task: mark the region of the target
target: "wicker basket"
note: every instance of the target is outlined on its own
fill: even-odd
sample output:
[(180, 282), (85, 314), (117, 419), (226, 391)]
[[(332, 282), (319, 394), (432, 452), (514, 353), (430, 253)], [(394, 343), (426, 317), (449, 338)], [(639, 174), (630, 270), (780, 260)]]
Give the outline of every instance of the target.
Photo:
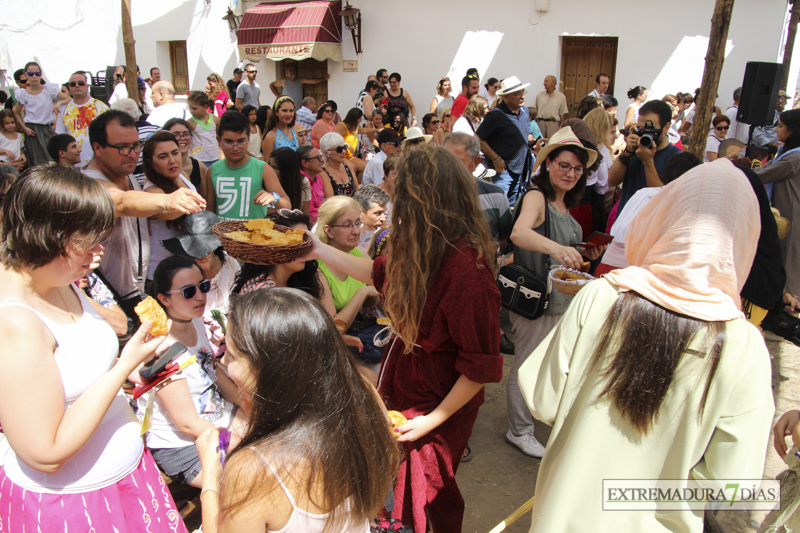
[[(312, 241), (308, 235), (304, 235), (302, 243), (289, 245), (268, 245), (239, 241), (226, 236), (226, 234), (235, 231), (248, 231), (244, 225), (244, 221), (228, 221), (215, 224), (213, 228), (213, 234), (219, 238), (225, 250), (233, 257), (244, 262), (260, 265), (270, 265), (288, 263), (293, 261), (308, 251), (312, 245)], [(286, 233), (290, 228), (276, 224), (273, 229)]]
[[(551, 269), (548, 275), (553, 285), (561, 292), (568, 295), (575, 295), (587, 284), (595, 279), (594, 277), (589, 274), (575, 270), (562, 267), (558, 267)], [(582, 279), (575, 281), (566, 281), (556, 278), (554, 274), (560, 271), (568, 271), (577, 275)]]

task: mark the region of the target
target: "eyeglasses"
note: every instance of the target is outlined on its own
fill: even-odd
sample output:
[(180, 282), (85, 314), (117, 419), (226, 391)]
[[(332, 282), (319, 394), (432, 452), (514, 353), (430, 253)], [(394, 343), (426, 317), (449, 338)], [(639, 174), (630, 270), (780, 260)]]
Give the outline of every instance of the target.
[(315, 160), (315, 159), (321, 162), (324, 162), (325, 160), (324, 158), (321, 154), (319, 155), (303, 159), (304, 161)]
[(338, 153), (342, 153), (347, 150), (349, 146), (347, 145), (342, 145), (330, 150), (327, 151), (330, 152), (335, 151)]
[(194, 297), (199, 289), (202, 294), (205, 294), (209, 292), (211, 288), (211, 280), (203, 280), (197, 285), (191, 285), (180, 288), (182, 289), (172, 290), (166, 291), (167, 294), (172, 294), (181, 293), (185, 299), (190, 299)]
[(188, 139), (192, 136), (191, 132), (185, 131), (187, 132), (173, 132), (174, 137), (177, 139)]
[(573, 167), (568, 163), (561, 161), (557, 161), (558, 168), (565, 174), (569, 173), (570, 171), (574, 171), (576, 177), (580, 177), (583, 173), (585, 169), (581, 166), (577, 166)]
[(137, 154), (141, 153), (143, 149), (144, 142), (140, 141), (140, 142), (134, 145), (130, 146), (121, 146), (108, 143), (104, 146), (107, 147), (115, 148), (121, 156), (126, 156), (133, 152)]
[(363, 226), (363, 222), (359, 220), (354, 223), (350, 222), (346, 224), (335, 224), (330, 226), (332, 227), (336, 227), (345, 228), (346, 230), (350, 230), (354, 228), (352, 227), (360, 228)]
[(277, 210), (277, 212), (281, 217), (285, 218), (289, 218), (292, 216), (300, 216), (304, 215), (303, 211), (299, 209), (294, 209), (282, 208)]
[(99, 238), (86, 239), (76, 238), (70, 238), (67, 243), (77, 247), (83, 254), (94, 248), (103, 240), (108, 237), (108, 235), (104, 235)]
[(234, 140), (226, 139), (222, 140), (221, 145), (226, 148), (241, 147), (248, 145), (248, 141), (245, 137), (244, 139), (240, 139), (235, 141)]
[(729, 126), (719, 126), (714, 128), (717, 130), (720, 131), (725, 131), (729, 130)]
[(41, 77), (42, 75), (43, 74), (39, 71), (35, 72), (26, 72), (27, 76), (30, 77)]
[(82, 87), (86, 85), (86, 82), (84, 81), (72, 81), (68, 83), (69, 88), (70, 87), (74, 87), (78, 86)]

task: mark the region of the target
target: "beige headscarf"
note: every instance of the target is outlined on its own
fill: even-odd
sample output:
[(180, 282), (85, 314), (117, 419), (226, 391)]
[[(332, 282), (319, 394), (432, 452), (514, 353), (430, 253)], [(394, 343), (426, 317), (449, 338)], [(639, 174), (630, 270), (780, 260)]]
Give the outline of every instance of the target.
[(743, 316), (739, 294), (751, 269), (761, 229), (758, 202), (748, 179), (728, 159), (721, 159), (696, 167), (662, 189), (642, 210), (631, 223), (626, 240), (626, 257), (631, 267), (607, 273), (605, 278), (625, 291), (633, 290), (654, 303), (681, 314), (707, 321), (728, 321)]

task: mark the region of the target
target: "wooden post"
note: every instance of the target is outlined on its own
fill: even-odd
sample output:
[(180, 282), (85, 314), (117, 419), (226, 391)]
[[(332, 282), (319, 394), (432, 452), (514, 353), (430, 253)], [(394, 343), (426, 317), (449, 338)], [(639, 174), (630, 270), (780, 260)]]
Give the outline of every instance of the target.
[(716, 0), (715, 7), (711, 22), (711, 30), (700, 92), (696, 104), (696, 112), (692, 127), (692, 132), (688, 150), (703, 159), (706, 144), (723, 64), (728, 32), (733, 8), (734, 0)]
[(131, 9), (130, 0), (122, 0), (121, 4), (122, 10), (122, 23), (123, 41), (126, 64), (126, 85), (129, 97), (139, 104), (137, 76), (136, 71), (135, 42), (133, 35), (131, 19)]
[[(788, 28), (783, 58), (784, 74), (781, 82), (780, 89), (786, 91), (788, 84), (789, 70), (792, 58), (793, 51), (797, 29), (798, 22), (800, 19), (800, 2), (794, 0), (792, 4), (791, 16)], [(795, 87), (792, 87), (792, 92), (794, 92)]]

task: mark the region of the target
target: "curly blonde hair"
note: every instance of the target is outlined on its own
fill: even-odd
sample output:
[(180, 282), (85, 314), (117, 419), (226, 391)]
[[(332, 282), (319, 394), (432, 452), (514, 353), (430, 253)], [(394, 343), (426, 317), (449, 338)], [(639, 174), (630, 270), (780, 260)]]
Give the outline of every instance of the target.
[(407, 353), (411, 351), (418, 334), (421, 317), (428, 293), (428, 288), (450, 251), (456, 249), (462, 240), (478, 252), (476, 268), (484, 268), (483, 257), (491, 263), (494, 253), (488, 227), (480, 206), (474, 178), (459, 159), (447, 149), (426, 145), (402, 156), (398, 162), (392, 218), (403, 222), (394, 227), (389, 237), (392, 254), (387, 265), (386, 307), (393, 323), (398, 325)]
[[(227, 91), (227, 87), (220, 74), (216, 73), (212, 73), (207, 76), (207, 81), (214, 81), (216, 85), (216, 89), (208, 93), (209, 98), (214, 101), (219, 93), (223, 91)], [(228, 94), (229, 98), (232, 96)]]

